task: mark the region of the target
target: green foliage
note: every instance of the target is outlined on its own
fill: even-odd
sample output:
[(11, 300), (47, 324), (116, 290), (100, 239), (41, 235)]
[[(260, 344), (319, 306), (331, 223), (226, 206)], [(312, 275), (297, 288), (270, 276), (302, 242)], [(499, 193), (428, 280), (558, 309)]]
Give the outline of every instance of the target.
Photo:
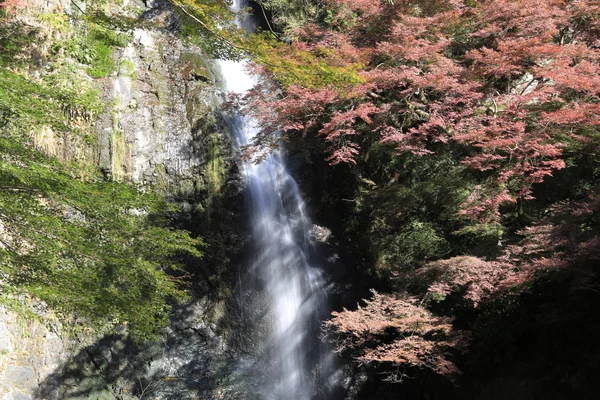
[(459, 236), (466, 237), (470, 238), (474, 243), (480, 243), (484, 239), (490, 239), (496, 241), (501, 238), (504, 232), (504, 228), (501, 224), (491, 223), (484, 223), (480, 224), (476, 224), (465, 226), (453, 232), (453, 235)]
[(314, 21), (317, 17), (320, 9), (314, 3), (301, 0), (258, 0), (257, 3), (267, 12), (272, 16), (273, 27), (278, 33), (281, 32), (282, 39), (289, 41), (294, 40), (295, 36), (295, 31), (308, 22)]
[[(105, 108), (99, 93), (85, 79), (79, 65), (59, 56), (34, 79), (18, 72), (19, 46), (30, 46), (33, 34), (29, 29), (12, 25), (13, 36), (1, 36), (0, 45), (10, 50), (0, 58), (0, 272), (1, 277), (0, 301), (13, 308), (18, 303), (15, 299), (24, 294), (41, 299), (65, 317), (77, 316), (101, 331), (115, 324), (127, 324), (138, 339), (149, 338), (168, 322), (170, 303), (186, 296), (180, 281), (184, 273), (179, 269), (182, 262), (192, 262), (202, 255), (203, 242), (185, 231), (171, 229), (170, 215), (177, 211), (153, 194), (140, 192), (130, 185), (104, 181), (89, 166), (58, 160), (33, 149), (47, 138), (49, 147), (62, 140), (71, 152), (90, 152), (91, 139), (72, 146), (69, 141), (74, 137), (88, 138), (92, 122)], [(55, 55), (65, 54), (88, 66), (91, 75), (104, 76), (113, 72), (112, 47), (126, 45), (126, 37), (88, 22), (72, 37), (54, 44)], [(124, 156), (125, 150), (121, 132), (117, 130), (115, 141), (114, 151)]]
[(57, 73), (45, 77), (47, 84), (30, 80), (5, 68), (0, 67), (0, 127), (12, 128), (17, 131), (45, 125), (59, 131), (63, 131), (73, 128), (70, 123), (71, 116), (80, 115), (90, 120), (103, 111), (104, 106), (100, 100), (98, 91), (85, 84), (77, 74), (68, 65), (63, 68), (59, 68)]
[[(137, 28), (144, 28), (149, 29), (156, 28), (156, 25), (149, 21), (141, 18), (122, 15), (117, 14), (113, 12), (109, 14), (101, 7), (88, 8), (85, 16), (85, 20), (102, 27), (110, 31), (129, 32)], [(139, 10), (140, 14), (143, 10)]]
[(70, 22), (69, 17), (67, 14), (60, 12), (51, 12), (49, 13), (40, 13), (37, 18), (46, 25), (47, 25), (56, 30), (62, 33), (68, 32), (70, 28)]
[(407, 272), (427, 261), (443, 257), (468, 245), (467, 238), (450, 235), (453, 230), (461, 229), (462, 222), (456, 215), (460, 206), (467, 198), (472, 179), (466, 169), (455, 160), (453, 152), (447, 152), (426, 156), (405, 155), (398, 157), (391, 147), (375, 143), (362, 145), (369, 149), (357, 165), (355, 173), (360, 180), (356, 188), (351, 229), (361, 246), (369, 255), (370, 267), (375, 274), (387, 276), (391, 273)]
[(81, 23), (73, 37), (57, 42), (53, 47), (54, 52), (64, 51), (71, 57), (83, 64), (89, 65), (88, 72), (93, 78), (100, 78), (108, 76), (115, 72), (117, 66), (113, 56), (113, 49), (116, 47), (123, 47), (127, 45), (131, 38), (128, 34), (116, 32), (90, 21), (85, 23)]
[(219, 147), (218, 136), (213, 135), (209, 141), (208, 155), (209, 155), (208, 165), (206, 171), (208, 188), (211, 192), (216, 193), (220, 192), (224, 183), (225, 177), (225, 163)]
[(5, 126), (9, 124), (32, 125), (40, 121), (45, 120), (48, 125), (61, 128), (65, 127), (65, 120), (59, 108), (51, 100), (64, 101), (64, 94), (37, 83), (32, 82), (17, 74), (4, 68), (0, 68), (0, 126)]
[(0, 23), (0, 65), (5, 66), (9, 64), (14, 65), (24, 62), (17, 57), (24, 47), (25, 48), (35, 41), (35, 36), (36, 30), (31, 30), (24, 26), (13, 23)]
[(0, 218), (3, 230), (0, 238), (1, 268), (4, 285), (20, 292), (32, 294), (64, 313), (72, 313), (89, 318), (92, 323), (102, 324), (110, 321), (130, 324), (134, 333), (140, 338), (148, 338), (167, 322), (169, 307), (167, 301), (172, 298), (179, 299), (185, 297), (176, 280), (165, 272), (178, 268), (179, 262), (188, 257), (200, 257), (201, 240), (190, 237), (186, 232), (169, 229), (166, 204), (150, 194), (140, 193), (129, 185), (100, 181), (83, 181), (73, 178), (60, 163), (25, 147), (16, 140), (1, 138), (0, 143)]
[(178, 34), (185, 42), (194, 44), (200, 47), (203, 53), (217, 59), (229, 59), (238, 60), (242, 58), (243, 51), (240, 49), (233, 46), (226, 40), (216, 38), (212, 35), (201, 34), (201, 29), (196, 21), (183, 14), (181, 18), (182, 23), (180, 28)]
[(235, 16), (229, 9), (228, 3), (223, 0), (177, 0), (172, 3), (180, 18), (179, 36), (185, 40), (198, 45), (205, 53), (210, 55), (214, 58), (229, 59), (240, 59), (244, 52), (241, 40), (247, 33), (243, 30), (238, 28), (235, 23)]
[(336, 57), (336, 53), (325, 49), (318, 51), (310, 51), (299, 49), (292, 45), (278, 41), (271, 33), (266, 32), (261, 34), (255, 34), (244, 43), (256, 63), (268, 66), (270, 72), (276, 80), (286, 88), (293, 85), (297, 85), (306, 88), (326, 88), (332, 86), (341, 89), (359, 84), (365, 81), (358, 73), (361, 66), (357, 64), (350, 64), (339, 66), (331, 62), (330, 57)]
[(376, 239), (373, 244), (373, 250), (379, 255), (376, 266), (380, 273), (388, 273), (392, 271), (407, 271), (408, 268), (414, 267), (420, 262), (441, 257), (448, 253), (449, 245), (443, 236), (440, 236), (431, 223), (423, 222), (416, 220), (412, 220), (410, 225), (401, 230), (398, 234), (392, 235), (385, 235)]
[(111, 47), (104, 43), (100, 41), (94, 41), (90, 44), (92, 45), (93, 57), (92, 65), (88, 71), (89, 74), (94, 78), (100, 78), (108, 76), (112, 74), (115, 70), (115, 63), (112, 57), (112, 51)]

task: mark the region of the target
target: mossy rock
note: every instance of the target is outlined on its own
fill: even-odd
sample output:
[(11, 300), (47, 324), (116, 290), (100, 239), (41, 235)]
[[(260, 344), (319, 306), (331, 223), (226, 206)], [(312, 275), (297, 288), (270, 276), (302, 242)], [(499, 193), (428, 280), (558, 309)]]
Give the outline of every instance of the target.
[(188, 121), (192, 127), (195, 132), (207, 123), (203, 120), (205, 120), (209, 114), (210, 109), (207, 105), (202, 99), (202, 90), (200, 87), (189, 92), (186, 97), (187, 97), (185, 105), (186, 105), (186, 116)]
[(179, 62), (182, 66), (183, 75), (184, 79), (192, 80), (196, 80), (206, 82), (212, 81), (213, 79), (207, 64), (202, 55), (194, 53), (185, 52), (180, 55)]

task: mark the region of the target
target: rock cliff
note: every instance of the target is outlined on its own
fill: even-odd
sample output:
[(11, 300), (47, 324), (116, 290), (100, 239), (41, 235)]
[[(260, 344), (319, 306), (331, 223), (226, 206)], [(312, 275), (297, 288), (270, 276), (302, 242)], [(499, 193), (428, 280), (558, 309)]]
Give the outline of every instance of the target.
[[(76, 158), (101, 169), (106, 179), (126, 181), (157, 191), (184, 205), (185, 215), (179, 216), (182, 225), (205, 236), (208, 243), (214, 243), (213, 256), (206, 259), (210, 273), (199, 274), (198, 280), (214, 281), (235, 255), (226, 247), (240, 244), (236, 233), (240, 200), (240, 181), (227, 129), (218, 109), (222, 94), (209, 57), (196, 45), (184, 41), (177, 35), (181, 20), (167, 1), (124, 1), (117, 4), (107, 3), (101, 7), (103, 17), (125, 22), (114, 32), (127, 40), (111, 49), (109, 62), (115, 67), (107, 73), (97, 74), (78, 60), (69, 59), (54, 43), (75, 36), (81, 23), (93, 15), (84, 1), (48, 0), (27, 0), (26, 7), (16, 15), (23, 29), (36, 33), (36, 43), (23, 49), (21, 56), (30, 60), (29, 75), (40, 76), (56, 67), (61, 56), (74, 66), (77, 79), (92, 87), (99, 95), (104, 110), (89, 123), (91, 145), (68, 137), (55, 135), (50, 128), (42, 127), (34, 136), (38, 148), (67, 160)], [(0, 400), (51, 399), (125, 399), (154, 398), (193, 399), (203, 392), (209, 399), (221, 396), (217, 383), (226, 378), (228, 352), (224, 294), (206, 297), (206, 291), (197, 289), (197, 299), (179, 308), (173, 322), (159, 341), (142, 345), (134, 343), (126, 333), (105, 337), (80, 327), (63, 327), (43, 304), (23, 300), (24, 316), (0, 306)], [(213, 229), (217, 220), (228, 223), (226, 228)]]

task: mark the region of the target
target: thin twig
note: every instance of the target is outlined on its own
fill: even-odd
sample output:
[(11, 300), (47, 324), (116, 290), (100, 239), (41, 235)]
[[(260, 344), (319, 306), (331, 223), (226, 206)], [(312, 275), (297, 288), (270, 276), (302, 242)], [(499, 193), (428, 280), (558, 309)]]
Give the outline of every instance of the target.
[(264, 8), (260, 2), (256, 2), (261, 9), (262, 12), (265, 20), (270, 31), (279, 39), (280, 39), (280, 34), (277, 33), (273, 30), (268, 18), (267, 17), (266, 13)]
[(86, 15), (86, 14), (79, 5), (72, 0), (69, 1), (83, 14)]
[(247, 52), (247, 50), (240, 46), (223, 37), (223, 36), (216, 32), (207, 25), (202, 21), (189, 12), (184, 6), (180, 4), (175, 1), (170, 2), (178, 8), (208, 31), (222, 40), (227, 44), (235, 48), (244, 52)]

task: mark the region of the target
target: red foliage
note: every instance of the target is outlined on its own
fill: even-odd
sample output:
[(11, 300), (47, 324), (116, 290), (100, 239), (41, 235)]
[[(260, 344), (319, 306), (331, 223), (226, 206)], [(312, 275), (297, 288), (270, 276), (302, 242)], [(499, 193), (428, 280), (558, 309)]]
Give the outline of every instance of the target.
[(586, 287), (591, 275), (597, 274), (596, 269), (590, 267), (600, 262), (600, 236), (589, 229), (582, 229), (582, 226), (590, 224), (600, 211), (600, 194), (591, 194), (588, 200), (555, 206), (549, 210), (548, 220), (559, 220), (554, 223), (548, 221), (516, 232), (524, 238), (518, 243), (507, 246), (495, 261), (486, 261), (475, 257), (463, 256), (428, 263), (409, 278), (426, 283), (427, 293), (445, 296), (453, 292), (464, 291), (465, 297), (473, 301), (475, 306), (483, 300), (494, 298), (509, 292), (516, 293), (527, 288), (539, 273), (559, 270), (568, 268), (579, 280), (578, 287)]
[(585, 43), (589, 46), (597, 49), (600, 48), (600, 4), (595, 0), (574, 0), (571, 5), (572, 15), (573, 37), (577, 40)]
[(302, 29), (300, 42), (293, 45), (317, 55), (326, 54), (326, 61), (339, 68), (361, 65), (360, 75), (365, 82), (349, 87), (330, 86), (319, 88), (289, 87), (284, 96), (274, 96), (273, 91), (258, 89), (252, 92), (250, 111), (259, 119), (263, 138), (275, 134), (301, 132), (321, 135), (330, 146), (330, 163), (353, 163), (360, 154), (360, 136), (379, 135), (381, 142), (396, 146), (398, 153), (429, 154), (433, 143), (457, 144), (474, 150), (461, 161), (470, 168), (494, 174), (502, 195), (486, 196), (486, 191), (478, 192), (479, 203), (471, 206), (487, 209), (472, 214), (473, 208), (465, 207), (466, 215), (495, 215), (502, 201), (531, 198), (531, 187), (566, 165), (562, 159), (565, 139), (580, 140), (577, 130), (580, 126), (599, 126), (600, 82), (600, 6), (592, 0), (567, 1), (561, 0), (488, 0), (465, 5), (463, 1), (421, 0), (414, 2), (327, 0), (324, 5), (330, 7), (337, 19), (331, 30), (309, 25)]
[(503, 281), (512, 280), (516, 273), (510, 264), (497, 261), (486, 261), (472, 256), (462, 256), (433, 262), (416, 271), (415, 278), (429, 281), (427, 293), (439, 296), (444, 296), (459, 290), (465, 290), (465, 298), (470, 299), (476, 307), (480, 302), (496, 294), (503, 286)]
[(25, 6), (25, 0), (3, 0), (0, 4), (0, 9), (4, 9), (8, 15), (13, 15), (16, 13), (17, 9), (22, 8)]
[[(401, 298), (389, 295), (383, 295), (373, 291), (373, 299), (365, 300), (366, 306), (353, 311), (346, 310), (333, 314), (333, 318), (325, 323), (325, 327), (329, 332), (329, 336), (337, 345), (337, 350), (354, 352), (358, 361), (365, 363), (385, 363), (430, 369), (441, 374), (450, 374), (459, 372), (455, 365), (446, 358), (447, 353), (452, 349), (462, 350), (467, 344), (467, 334), (453, 328), (450, 318), (436, 316), (418, 304), (415, 298)], [(398, 337), (398, 339), (389, 341), (389, 337)]]
[[(368, 0), (322, 0), (333, 18), (329, 27), (304, 26), (294, 47), (311, 53), (335, 67), (354, 71), (358, 65), (359, 78), (354, 85), (325, 84), (320, 87), (291, 86), (282, 92), (264, 89), (267, 81), (249, 95), (247, 108), (259, 121), (262, 139), (282, 133), (319, 136), (329, 147), (331, 164), (344, 163), (353, 164), (364, 159), (361, 146), (375, 141), (394, 147), (399, 155), (407, 152), (425, 156), (445, 145), (479, 180), (458, 211), (461, 217), (488, 224), (501, 222), (501, 207), (533, 198), (532, 187), (566, 166), (564, 154), (583, 143), (580, 153), (598, 154), (600, 143), (595, 139), (600, 125), (600, 2), (593, 0), (487, 0), (466, 2), (459, 0), (374, 1)], [(477, 307), (488, 300), (526, 291), (541, 273), (568, 270), (576, 291), (597, 282), (595, 266), (600, 262), (600, 220), (600, 196), (592, 195), (584, 201), (561, 204), (548, 210), (543, 220), (518, 232), (522, 239), (500, 249), (498, 258), (486, 260), (466, 255), (428, 263), (402, 279), (424, 289), (412, 297), (376, 294), (356, 311), (341, 311), (325, 324), (338, 349), (352, 352), (360, 362), (428, 368), (443, 375), (458, 371), (446, 355), (466, 344), (465, 333), (454, 329), (450, 318), (436, 316), (426, 309), (430, 300), (460, 293)], [(262, 76), (272, 77), (265, 67)]]
[(539, 274), (568, 269), (574, 282), (573, 290), (600, 290), (597, 284), (597, 266), (600, 261), (600, 236), (593, 230), (585, 228), (585, 224), (600, 223), (597, 218), (600, 213), (600, 194), (591, 194), (588, 200), (558, 205), (549, 210), (548, 219), (558, 223), (548, 222), (526, 228), (517, 233), (524, 238), (518, 243), (507, 246), (496, 260), (488, 261), (472, 256), (461, 256), (429, 263), (402, 278), (416, 287), (423, 288), (419, 298), (407, 296), (375, 294), (371, 300), (365, 300), (366, 306), (353, 311), (346, 310), (333, 314), (333, 318), (324, 324), (339, 351), (348, 351), (353, 353), (358, 361), (364, 363), (384, 363), (430, 369), (440, 374), (458, 373), (456, 366), (445, 357), (452, 351), (462, 351), (468, 343), (467, 332), (455, 329), (450, 318), (435, 315), (425, 308), (431, 300), (442, 300), (451, 293), (460, 293), (476, 307), (481, 303), (507, 294), (514, 295), (529, 289)]

